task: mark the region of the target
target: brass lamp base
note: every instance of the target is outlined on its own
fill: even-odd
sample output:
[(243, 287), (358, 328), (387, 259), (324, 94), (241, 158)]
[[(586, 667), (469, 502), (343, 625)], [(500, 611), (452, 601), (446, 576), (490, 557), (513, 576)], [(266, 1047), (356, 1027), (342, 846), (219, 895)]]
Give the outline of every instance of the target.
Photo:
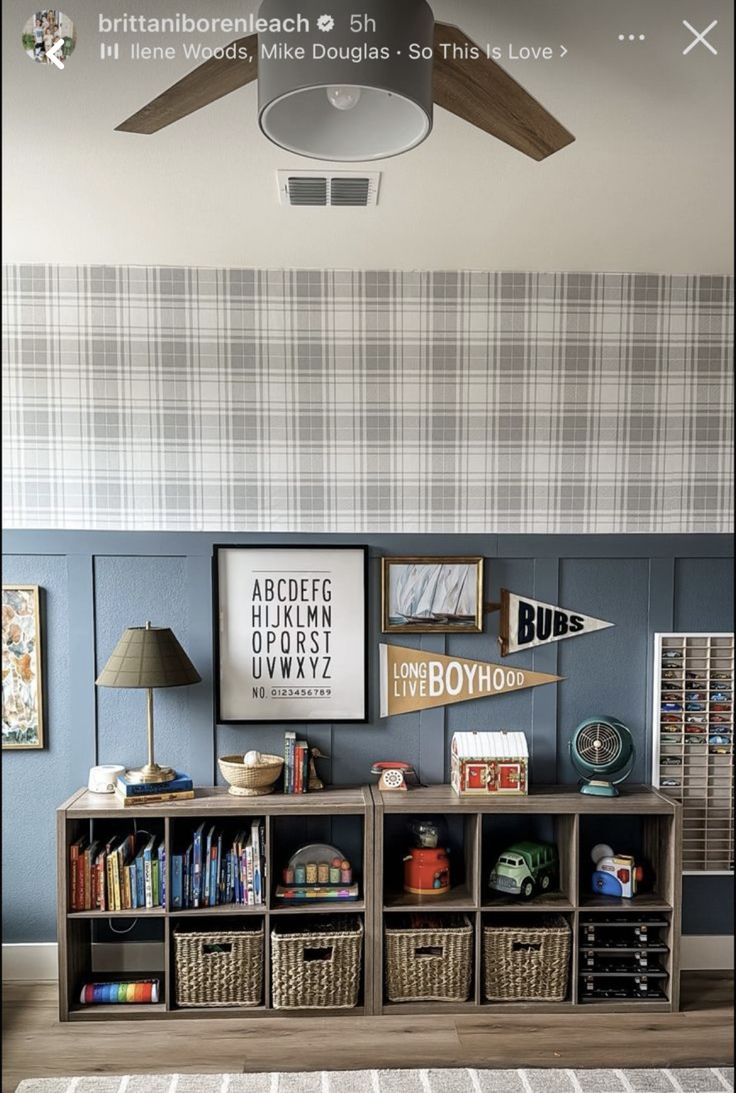
[(143, 768), (127, 771), (127, 777), (129, 781), (141, 783), (164, 783), (173, 780), (176, 776), (176, 771), (169, 767), (160, 766), (156, 763), (147, 763)]

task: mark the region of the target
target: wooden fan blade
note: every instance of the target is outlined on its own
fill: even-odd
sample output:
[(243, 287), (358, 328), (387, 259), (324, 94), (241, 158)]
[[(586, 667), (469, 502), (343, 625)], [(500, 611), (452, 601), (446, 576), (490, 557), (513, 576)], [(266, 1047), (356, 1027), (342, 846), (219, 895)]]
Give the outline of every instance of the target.
[[(542, 106), (463, 32), (459, 27), (436, 22), (434, 36), (433, 94), (435, 103), (534, 159), (541, 160), (573, 142), (575, 138)], [(452, 55), (453, 45), (462, 50), (455, 59)], [(446, 43), (446, 56), (440, 43)], [(473, 58), (473, 51), (478, 51), (480, 55)]]
[[(256, 35), (249, 35), (230, 44), (226, 51), (231, 50), (236, 57), (212, 57), (177, 82), (116, 127), (116, 131), (151, 134), (257, 79), (258, 40)], [(238, 53), (247, 49), (247, 59), (241, 58)]]

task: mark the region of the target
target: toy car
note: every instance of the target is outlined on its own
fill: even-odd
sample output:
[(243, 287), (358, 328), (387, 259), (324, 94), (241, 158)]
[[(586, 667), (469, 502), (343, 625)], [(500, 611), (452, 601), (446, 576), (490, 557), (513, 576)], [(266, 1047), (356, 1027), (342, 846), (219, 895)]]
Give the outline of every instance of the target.
[(666, 724), (679, 724), (682, 719), (680, 715), (674, 714), (663, 714), (661, 717), (661, 723)]
[(523, 841), (514, 844), (506, 849), (498, 858), (489, 876), (489, 888), (507, 895), (519, 895), (525, 899), (529, 899), (537, 892), (547, 892), (558, 884), (559, 861), (557, 847), (551, 844)]
[(727, 746), (720, 745), (722, 746), (710, 746), (709, 749), (710, 754), (729, 754), (730, 748)]
[(664, 744), (676, 744), (681, 742), (681, 737), (679, 733), (669, 732), (660, 734), (660, 742)]
[(731, 695), (721, 691), (711, 692), (710, 699), (711, 702), (730, 702)]
[(731, 719), (725, 716), (716, 714), (717, 715), (711, 714), (710, 719), (711, 723), (720, 725), (723, 724), (730, 724)]
[(703, 702), (697, 702), (690, 701), (685, 703), (685, 711), (701, 711), (705, 708)]
[(660, 786), (666, 788), (680, 787), (681, 783), (679, 779), (669, 778), (660, 780)]
[(662, 702), (662, 711), (667, 712), (678, 712), (682, 710), (682, 706), (680, 703), (668, 702)]
[[(685, 741), (688, 745), (705, 743), (706, 739), (705, 735), (691, 735), (686, 737), (686, 741)], [(691, 732), (694, 730), (688, 730)]]
[(682, 760), (680, 756), (665, 756), (661, 758), (661, 766), (682, 766)]
[(716, 703), (711, 703), (711, 712), (715, 712), (722, 713), (729, 712), (731, 708), (730, 704)]
[(686, 699), (689, 701), (696, 701), (700, 702), (704, 701), (706, 697), (705, 693), (701, 692), (694, 691), (686, 692)]
[(662, 654), (662, 659), (668, 661), (677, 660), (681, 660), (683, 653), (679, 650), (665, 650)]
[(730, 745), (730, 737), (726, 735), (718, 734), (713, 734), (709, 736), (708, 741), (709, 745)]

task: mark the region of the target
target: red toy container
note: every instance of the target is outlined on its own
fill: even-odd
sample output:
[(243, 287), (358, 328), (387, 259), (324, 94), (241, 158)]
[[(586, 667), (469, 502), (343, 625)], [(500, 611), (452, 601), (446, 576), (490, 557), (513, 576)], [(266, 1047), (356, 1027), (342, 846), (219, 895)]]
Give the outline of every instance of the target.
[(404, 858), (404, 890), (408, 893), (429, 896), (441, 896), (450, 890), (450, 866), (448, 852), (442, 848), (412, 848)]

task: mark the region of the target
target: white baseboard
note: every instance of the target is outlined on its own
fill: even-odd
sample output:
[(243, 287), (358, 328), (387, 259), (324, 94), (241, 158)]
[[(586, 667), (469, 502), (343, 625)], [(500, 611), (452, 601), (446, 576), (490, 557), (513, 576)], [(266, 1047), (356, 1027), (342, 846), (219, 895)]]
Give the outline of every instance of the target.
[[(56, 942), (28, 944), (2, 944), (2, 981), (55, 981), (58, 976), (58, 947)], [(130, 942), (97, 944), (92, 945), (92, 972), (118, 971), (122, 973), (152, 972), (158, 970), (162, 957), (162, 947), (160, 943), (150, 942)]]
[(3, 943), (2, 948), (2, 981), (45, 981), (56, 980), (58, 976), (57, 942), (46, 943)]
[(681, 970), (734, 970), (734, 938), (729, 935), (683, 935), (681, 939)]

